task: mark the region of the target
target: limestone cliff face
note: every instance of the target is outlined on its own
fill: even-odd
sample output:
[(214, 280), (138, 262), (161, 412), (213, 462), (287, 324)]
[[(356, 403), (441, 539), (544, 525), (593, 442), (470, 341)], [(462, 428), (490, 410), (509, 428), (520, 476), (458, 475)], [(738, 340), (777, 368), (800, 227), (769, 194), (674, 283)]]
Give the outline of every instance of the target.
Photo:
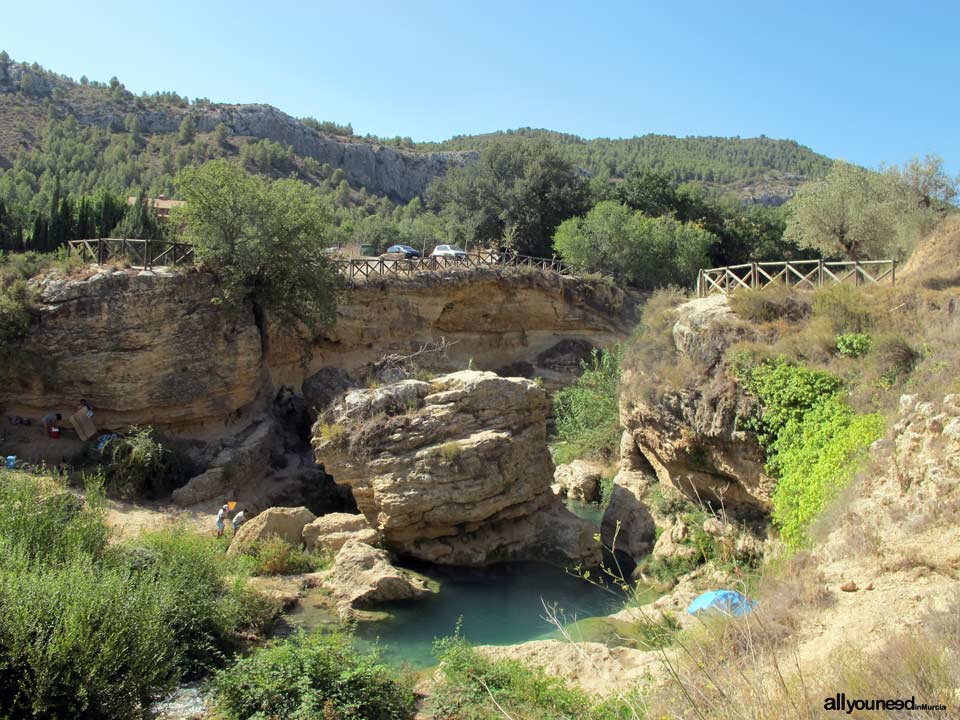
[[(353, 372), (391, 353), (410, 354), (426, 343), (444, 338), (452, 344), (444, 357), (424, 357), (425, 366), (437, 372), (448, 372), (472, 364), (476, 369), (496, 370), (504, 366), (523, 364), (508, 374), (542, 377), (548, 386), (569, 382), (578, 366), (568, 361), (570, 352), (551, 352), (560, 343), (573, 340), (587, 346), (605, 347), (627, 336), (634, 326), (633, 301), (619, 289), (606, 283), (538, 273), (489, 269), (446, 275), (426, 274), (410, 278), (355, 283), (345, 295), (338, 312), (337, 324), (317, 337), (306, 370), (307, 378), (322, 367), (335, 366)], [(296, 345), (280, 334), (270, 334), (269, 366), (277, 382), (297, 387), (304, 376)]]
[(337, 367), (355, 375), (388, 352), (406, 353), (442, 336), (456, 341), (446, 358), (435, 358), (431, 370), (446, 371), (465, 367), (471, 357), (476, 368), (491, 369), (522, 361), (549, 382), (569, 376), (555, 353), (543, 352), (564, 341), (602, 346), (626, 335), (632, 324), (632, 310), (623, 293), (604, 284), (565, 278), (484, 271), (459, 275), (357, 285), (344, 293), (336, 325), (320, 336), (305, 357), (302, 345), (272, 330), (261, 331), (250, 307), (228, 309), (211, 303), (213, 280), (203, 272), (153, 273), (129, 271), (99, 273), (85, 280), (47, 280), (42, 289), (43, 306), (26, 339), (0, 356), (0, 402), (5, 412), (38, 418), (50, 409), (70, 410), (82, 396), (93, 400), (101, 428), (147, 424), (188, 434), (216, 434), (232, 430), (263, 407), (283, 384), (296, 390), (321, 367)]
[(503, 378), (489, 372), (463, 371), (425, 381), (407, 380), (380, 388), (350, 391), (316, 423), (313, 440), (317, 461), (340, 483), (350, 484), (359, 509), (382, 535), (385, 545), (400, 553), (439, 564), (480, 565), (503, 560), (536, 559), (559, 563), (599, 562), (599, 545), (592, 540), (594, 528), (567, 511), (550, 488), (554, 469), (546, 444), (546, 417), (549, 410), (549, 397), (535, 383), (521, 378)]
[(231, 313), (211, 303), (212, 285), (208, 277), (196, 272), (179, 275), (117, 273), (97, 275), (84, 282), (53, 281), (43, 287), (43, 308), (23, 343), (4, 357), (0, 370), (0, 400), (9, 414), (36, 415), (54, 408), (72, 411), (81, 397), (94, 401), (97, 422), (117, 427), (140, 423), (188, 428), (228, 419), (231, 414), (254, 403), (264, 383), (260, 334), (246, 309)]
[[(668, 389), (655, 399), (627, 391), (621, 397), (621, 423), (625, 431), (621, 452), (622, 487), (635, 495), (650, 483), (638, 479), (645, 474), (697, 501), (709, 503), (734, 515), (768, 512), (774, 482), (764, 471), (765, 457), (753, 434), (738, 429), (738, 419), (751, 415), (752, 403), (727, 376), (719, 361), (725, 347), (744, 333), (722, 295), (688, 302), (678, 308), (672, 337), (679, 356), (697, 370), (694, 381), (681, 387)], [(624, 385), (631, 388), (631, 373), (642, 372), (642, 367), (626, 373)]]

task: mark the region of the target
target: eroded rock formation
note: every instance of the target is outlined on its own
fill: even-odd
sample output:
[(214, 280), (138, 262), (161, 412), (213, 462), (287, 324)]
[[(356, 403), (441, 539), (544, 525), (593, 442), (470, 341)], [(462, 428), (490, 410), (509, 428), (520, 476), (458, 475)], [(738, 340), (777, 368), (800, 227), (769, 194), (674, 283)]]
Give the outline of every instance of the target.
[(330, 570), (324, 574), (322, 582), (324, 587), (333, 597), (341, 617), (351, 618), (357, 608), (366, 608), (379, 603), (422, 598), (437, 591), (436, 587), (417, 574), (392, 566), (387, 552), (373, 547), (359, 539), (350, 539), (341, 547)]
[(242, 553), (252, 548), (257, 543), (276, 537), (299, 548), (303, 543), (303, 528), (317, 518), (311, 511), (304, 507), (276, 507), (267, 509), (251, 518), (238, 529), (232, 540), (228, 549), (229, 554)]
[(550, 406), (546, 393), (533, 382), (518, 378), (502, 378), (491, 372), (463, 371), (425, 381), (407, 380), (377, 389), (351, 390), (319, 420), (313, 432), (316, 458), (338, 482), (350, 485), (360, 509), (382, 536), (387, 546), (402, 554), (442, 564), (479, 565), (502, 560), (539, 559), (555, 562), (596, 562), (599, 558), (599, 546), (592, 539), (594, 528), (567, 511), (550, 488), (554, 468), (546, 444), (546, 417)]
[[(769, 512), (774, 481), (764, 471), (765, 457), (753, 434), (739, 428), (737, 420), (750, 416), (753, 410), (752, 402), (727, 375), (719, 361), (725, 347), (743, 335), (743, 329), (736, 321), (723, 295), (686, 302), (678, 308), (672, 337), (680, 358), (696, 369), (689, 384), (665, 389), (655, 400), (627, 390), (621, 397), (621, 422), (628, 436), (622, 451), (622, 472), (642, 472), (652, 470), (659, 482), (680, 491), (695, 502), (708, 504), (734, 515), (745, 515)], [(643, 369), (632, 369), (625, 374), (624, 386), (630, 388), (633, 384), (631, 375)]]
[(320, 517), (304, 526), (302, 534), (307, 551), (324, 550), (336, 552), (347, 542), (351, 540), (356, 540), (375, 547), (379, 542), (379, 536), (362, 514), (330, 513)]
[(336, 324), (319, 336), (305, 357), (303, 345), (270, 328), (260, 328), (251, 307), (226, 307), (210, 302), (215, 293), (212, 276), (194, 270), (175, 273), (102, 270), (86, 280), (51, 279), (42, 283), (42, 307), (26, 338), (7, 354), (0, 366), (0, 403), (7, 414), (39, 418), (52, 409), (70, 409), (81, 396), (94, 401), (98, 426), (111, 429), (143, 424), (199, 437), (237, 432), (270, 403), (281, 385), (299, 391), (306, 378), (315, 379), (307, 387), (315, 401), (329, 400), (332, 392), (388, 353), (405, 354), (442, 337), (454, 343), (446, 355), (430, 358), (430, 369), (439, 373), (465, 367), (472, 358), (475, 367), (488, 370), (523, 360), (548, 384), (566, 381), (573, 377), (535, 364), (538, 355), (569, 339), (602, 347), (626, 335), (632, 326), (633, 306), (622, 292), (604, 283), (530, 273), (489, 270), (358, 284), (344, 293)]

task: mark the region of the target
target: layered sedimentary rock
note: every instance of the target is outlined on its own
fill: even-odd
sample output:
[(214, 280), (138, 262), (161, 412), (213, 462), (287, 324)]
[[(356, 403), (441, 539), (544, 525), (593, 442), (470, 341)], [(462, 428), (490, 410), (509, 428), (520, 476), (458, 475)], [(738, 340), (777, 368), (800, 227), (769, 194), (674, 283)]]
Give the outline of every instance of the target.
[(304, 526), (302, 535), (308, 551), (323, 550), (335, 552), (350, 540), (356, 540), (375, 547), (379, 542), (379, 536), (362, 514), (330, 513), (320, 517)]
[(765, 457), (753, 434), (742, 430), (742, 419), (752, 415), (753, 403), (728, 376), (719, 361), (725, 348), (744, 333), (722, 295), (686, 302), (678, 308), (672, 337), (680, 358), (696, 369), (688, 386), (666, 388), (655, 400), (628, 389), (634, 385), (632, 376), (643, 368), (626, 371), (620, 409), (621, 423), (628, 436), (621, 450), (621, 471), (642, 473), (651, 471), (661, 483), (680, 491), (696, 502), (708, 503), (735, 515), (768, 512), (774, 481), (764, 472)]
[(535, 365), (538, 355), (569, 339), (602, 347), (628, 334), (634, 314), (625, 294), (607, 284), (539, 274), (487, 270), (354, 285), (343, 295), (335, 325), (322, 333), (310, 349), (257, 321), (251, 306), (228, 307), (211, 302), (217, 292), (211, 275), (193, 270), (174, 273), (102, 270), (83, 280), (46, 279), (40, 284), (42, 306), (25, 339), (6, 349), (0, 368), (0, 402), (6, 414), (39, 418), (51, 409), (70, 410), (81, 397), (93, 400), (99, 427), (120, 428), (136, 424), (202, 435), (237, 431), (268, 404), (282, 385), (299, 391), (304, 381), (326, 367), (327, 379), (307, 385), (316, 402), (329, 399), (336, 388), (350, 380), (336, 369), (355, 377), (388, 353), (409, 354), (425, 343), (444, 337), (453, 343), (446, 354), (431, 355), (423, 360), (437, 373), (465, 367), (472, 358), (475, 367), (489, 369), (524, 360), (548, 383), (571, 379), (551, 367)]
[(502, 378), (491, 372), (463, 371), (426, 381), (408, 380), (379, 388), (350, 391), (320, 419), (314, 429), (315, 457), (339, 483), (350, 484), (360, 510), (381, 534), (387, 547), (405, 555), (443, 564), (480, 565), (502, 560), (539, 559), (560, 563), (593, 562), (599, 559), (599, 547), (592, 539), (594, 528), (568, 512), (550, 488), (554, 468), (546, 444), (546, 416), (550, 409), (547, 394), (533, 382), (519, 378)]

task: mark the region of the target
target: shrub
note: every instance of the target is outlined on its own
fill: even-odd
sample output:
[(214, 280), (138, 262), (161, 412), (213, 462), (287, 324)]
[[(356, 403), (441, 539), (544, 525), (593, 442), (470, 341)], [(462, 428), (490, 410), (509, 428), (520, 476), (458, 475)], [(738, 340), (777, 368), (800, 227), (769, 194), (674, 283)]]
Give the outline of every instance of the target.
[(319, 427), (320, 434), (323, 441), (333, 444), (340, 443), (344, 436), (345, 431), (342, 425), (335, 423), (321, 423)]
[(873, 341), (870, 335), (862, 333), (848, 333), (836, 336), (836, 344), (837, 352), (842, 356), (852, 358), (858, 358), (868, 353), (872, 347)]
[(216, 674), (212, 687), (220, 710), (229, 718), (241, 719), (270, 717), (300, 719), (319, 718), (335, 718), (339, 720), (396, 720), (409, 718), (414, 708), (414, 697), (410, 685), (381, 663), (375, 654), (360, 654), (346, 635), (316, 633), (308, 636), (301, 634), (259, 650)]
[(191, 473), (191, 464), (182, 454), (155, 439), (152, 427), (131, 427), (126, 436), (110, 440), (103, 449), (109, 460), (104, 469), (108, 487), (123, 495), (134, 497), (148, 496), (154, 498), (164, 496), (187, 480)]
[(459, 444), (455, 441), (451, 441), (441, 445), (439, 452), (444, 461), (451, 463), (455, 463), (460, 457), (462, 450)]
[(538, 667), (529, 666), (514, 660), (493, 660), (477, 652), (462, 638), (455, 636), (435, 642), (435, 652), (440, 662), (440, 676), (435, 678), (430, 700), (434, 716), (455, 720), (482, 720), (505, 717), (534, 718), (541, 720), (566, 720), (571, 717), (580, 720), (609, 720), (636, 717), (628, 699), (618, 698), (600, 702), (584, 691), (567, 684), (565, 680)]
[(831, 396), (821, 401), (799, 420), (790, 420), (780, 433), (777, 442), (776, 466), (779, 470), (779, 480), (773, 494), (773, 519), (780, 528), (781, 535), (789, 547), (798, 548), (806, 542), (806, 528), (850, 481), (857, 466), (857, 461), (869, 446), (883, 434), (884, 420), (880, 414), (857, 414), (837, 396)]
[(241, 635), (261, 628), (277, 609), (243, 589), (243, 566), (226, 556), (214, 540), (179, 530), (144, 536), (134, 544), (107, 546), (107, 530), (94, 491), (89, 502), (82, 501), (47, 479), (7, 472), (0, 486), (0, 657), (0, 704), (6, 717), (73, 717), (128, 718), (159, 692), (215, 666), (239, 646)]
[(24, 280), (16, 280), (6, 287), (0, 284), (0, 347), (18, 340), (27, 333), (32, 319), (33, 294)]
[(831, 322), (835, 333), (861, 333), (869, 331), (875, 322), (871, 299), (868, 294), (861, 289), (847, 285), (837, 284), (818, 289), (814, 292), (812, 304), (814, 316), (826, 317)]
[(782, 429), (791, 421), (801, 421), (804, 415), (822, 400), (839, 393), (843, 385), (839, 379), (823, 371), (813, 370), (789, 363), (785, 358), (781, 357), (750, 366), (740, 366), (740, 379), (745, 382), (746, 389), (756, 395), (761, 403), (760, 414), (752, 423), (760, 441), (768, 450), (768, 454), (777, 452), (776, 443)]
[(611, 351), (593, 351), (590, 359), (582, 363), (583, 372), (573, 385), (558, 392), (555, 398), (556, 432), (560, 442), (554, 449), (555, 460), (559, 463), (565, 463), (586, 455), (612, 455), (618, 446), (620, 434), (619, 413), (620, 349), (616, 348)]
[(850, 480), (862, 452), (881, 435), (884, 425), (882, 416), (857, 414), (841, 397), (842, 381), (826, 372), (807, 369), (778, 358), (740, 369), (740, 373), (748, 389), (756, 395), (761, 405), (760, 415), (752, 422), (767, 453), (767, 469), (779, 477), (773, 496), (773, 518), (789, 548), (797, 548), (805, 543), (807, 529), (811, 522)]
[(736, 292), (729, 297), (730, 306), (739, 317), (754, 322), (771, 322), (784, 319), (792, 321), (800, 320), (808, 316), (812, 308), (808, 297), (789, 285), (771, 285), (760, 290)]
[(300, 548), (295, 547), (278, 536), (274, 536), (262, 541), (255, 543), (248, 553), (256, 560), (254, 573), (258, 575), (283, 575), (310, 572), (316, 569), (315, 559)]

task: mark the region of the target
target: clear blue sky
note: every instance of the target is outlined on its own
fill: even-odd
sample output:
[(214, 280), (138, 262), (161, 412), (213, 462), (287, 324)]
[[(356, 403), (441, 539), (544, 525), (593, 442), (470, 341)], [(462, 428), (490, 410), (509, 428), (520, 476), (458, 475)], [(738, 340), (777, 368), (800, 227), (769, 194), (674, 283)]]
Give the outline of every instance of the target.
[(792, 137), (820, 152), (869, 166), (899, 163), (924, 152), (939, 152), (951, 173), (960, 172), (960, 96), (955, 89), (960, 70), (960, 3), (952, 2), (717, 2), (464, 2), (245, 2), (66, 2), (11, 2), (0, 12), (0, 46), (18, 60), (36, 61), (54, 71), (106, 81), (114, 74), (133, 92), (166, 90), (217, 101), (269, 103), (291, 114), (353, 123), (356, 132), (427, 140), (522, 126), (545, 127), (586, 137), (648, 134)]

